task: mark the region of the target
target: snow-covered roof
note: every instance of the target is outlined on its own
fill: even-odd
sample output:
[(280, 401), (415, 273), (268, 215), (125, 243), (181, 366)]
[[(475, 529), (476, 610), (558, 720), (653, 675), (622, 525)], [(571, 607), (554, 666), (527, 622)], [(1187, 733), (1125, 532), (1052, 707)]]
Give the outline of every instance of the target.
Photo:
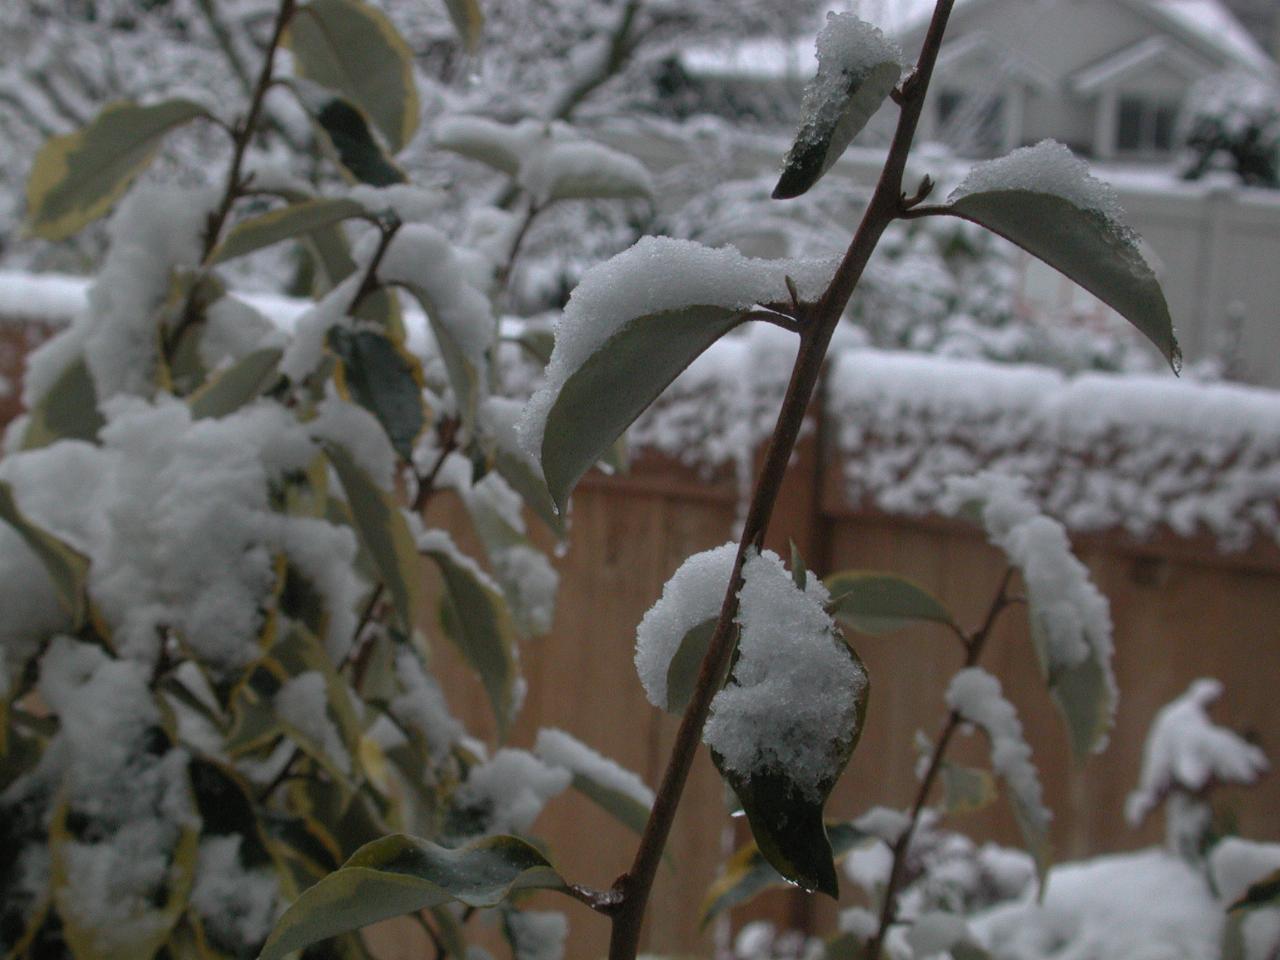
[(1194, 59), (1180, 50), (1165, 36), (1152, 36), (1103, 58), (1075, 73), (1070, 80), (1072, 88), (1083, 95), (1111, 88), (1151, 65), (1158, 64), (1168, 67), (1192, 80), (1214, 71), (1212, 66)]

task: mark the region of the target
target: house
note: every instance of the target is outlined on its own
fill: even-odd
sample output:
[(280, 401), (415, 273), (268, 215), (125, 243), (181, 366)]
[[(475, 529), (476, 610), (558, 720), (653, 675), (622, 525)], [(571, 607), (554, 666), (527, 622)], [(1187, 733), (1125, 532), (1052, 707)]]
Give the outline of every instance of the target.
[[(1227, 71), (1264, 77), (1277, 75), (1276, 64), (1221, 0), (957, 0), (943, 45), (920, 132), (922, 138), (942, 141), (967, 156), (993, 156), (1049, 137), (1062, 141), (1084, 156), (1102, 160), (1150, 162), (1170, 160), (1177, 148), (1177, 120), (1188, 91), (1200, 79)], [(733, 110), (763, 88), (787, 101), (815, 68), (810, 36), (793, 41), (761, 40), (735, 42), (731, 47), (687, 49), (680, 58), (680, 66), (706, 97), (703, 104), (715, 110)], [(934, 6), (933, 0), (850, 0), (845, 5), (895, 35), (909, 55), (918, 50)], [(864, 141), (885, 135), (884, 125), (871, 124)]]
[[(1177, 117), (1190, 87), (1204, 77), (1229, 71), (1274, 76), (1275, 64), (1220, 0), (958, 0), (941, 52), (930, 101), (922, 120), (922, 136), (947, 142), (963, 153), (976, 156), (994, 155), (1050, 137), (1063, 141), (1080, 154), (1102, 160), (1165, 161), (1177, 150)], [(927, 26), (928, 11), (922, 8), (898, 30), (904, 49), (917, 50)]]

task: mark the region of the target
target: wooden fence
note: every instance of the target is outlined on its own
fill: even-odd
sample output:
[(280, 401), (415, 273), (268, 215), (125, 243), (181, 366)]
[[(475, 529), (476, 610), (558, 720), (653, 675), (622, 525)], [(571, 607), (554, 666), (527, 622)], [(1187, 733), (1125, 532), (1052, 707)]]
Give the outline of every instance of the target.
[[(1280, 713), (1272, 699), (1280, 668), (1280, 551), (1273, 540), (1260, 540), (1242, 552), (1224, 553), (1208, 541), (1178, 538), (1167, 533), (1139, 542), (1119, 532), (1076, 538), (1077, 550), (1112, 605), (1121, 701), (1109, 751), (1077, 768), (1070, 759), (1060, 723), (1044, 692), (1022, 619), (1012, 614), (1003, 620), (984, 659), (1019, 709), (1052, 809), (1055, 853), (1066, 859), (1157, 842), (1158, 821), (1131, 832), (1122, 819), (1123, 800), (1136, 783), (1144, 736), (1155, 711), (1200, 676), (1216, 676), (1228, 690), (1216, 719), (1253, 737), (1274, 760), (1280, 760)], [(674, 736), (676, 721), (647, 704), (632, 663), (635, 627), (684, 557), (733, 539), (740, 487), (730, 467), (708, 477), (665, 457), (644, 454), (627, 476), (588, 475), (575, 494), (570, 538), (557, 563), (562, 579), (554, 630), (521, 651), (529, 692), (513, 743), (527, 747), (541, 726), (561, 727), (657, 784)], [(1004, 566), (978, 530), (949, 520), (881, 514), (848, 502), (842, 454), (817, 439), (835, 432), (818, 423), (797, 454), (771, 528), (770, 547), (783, 553), (792, 539), (817, 573), (869, 567), (910, 576), (937, 594), (965, 622), (981, 617)], [(902, 807), (914, 793), (914, 732), (935, 733), (943, 719), (942, 691), (962, 657), (953, 637), (939, 629), (926, 628), (882, 638), (853, 638), (873, 680), (863, 741), (828, 805), (831, 817), (850, 818), (877, 804)], [(698, 908), (727, 850), (724, 790), (704, 751), (699, 757), (673, 832), (671, 865), (660, 870), (644, 941), (646, 951), (710, 957), (713, 937), (698, 927)], [(578, 796), (569, 794), (552, 802), (537, 825), (568, 877), (604, 888), (628, 865), (637, 838)], [(479, 735), (493, 734), (488, 704), (476, 678), (441, 643), (437, 667), (454, 711)], [(1245, 836), (1280, 841), (1280, 776), (1252, 789), (1222, 792)], [(834, 929), (835, 907), (828, 902), (779, 891), (742, 912), (819, 933)], [(570, 960), (593, 960), (606, 952), (607, 922), (571, 904)], [(17, 382), (23, 352), (52, 329), (0, 324), (0, 376)], [(419, 930), (394, 922), (371, 932), (385, 960), (430, 956)], [(977, 838), (1018, 843), (1011, 815), (999, 804), (954, 824)], [(442, 496), (433, 506), (433, 522), (453, 529), (466, 550), (474, 546), (455, 520), (464, 513)], [(985, 745), (961, 741), (958, 754), (985, 763)], [(15, 395), (0, 406), (0, 423), (16, 411)]]
[[(1136, 783), (1144, 738), (1154, 712), (1200, 676), (1217, 676), (1228, 689), (1216, 719), (1253, 737), (1274, 758), (1280, 758), (1280, 720), (1271, 686), (1280, 675), (1280, 550), (1269, 544), (1225, 556), (1208, 543), (1165, 538), (1139, 544), (1116, 534), (1078, 539), (1079, 554), (1110, 601), (1115, 624), (1120, 705), (1109, 750), (1076, 767), (1035, 665), (1024, 617), (1008, 615), (983, 660), (1019, 709), (1054, 814), (1052, 837), (1057, 857), (1071, 858), (1159, 842), (1159, 819), (1134, 832), (1123, 822), (1123, 799)], [(569, 549), (558, 562), (563, 579), (554, 631), (522, 654), (530, 690), (515, 743), (525, 746), (540, 726), (562, 727), (657, 784), (673, 737), (676, 721), (648, 705), (631, 663), (635, 626), (685, 556), (732, 539), (738, 489), (732, 475), (705, 479), (668, 460), (649, 457), (625, 477), (588, 476), (575, 495)], [(1003, 560), (973, 527), (934, 518), (911, 519), (854, 509), (845, 502), (840, 464), (824, 466), (813, 441), (796, 458), (771, 530), (771, 546), (782, 552), (792, 538), (818, 572), (870, 567), (908, 575), (937, 593), (964, 621), (980, 619), (1003, 571)], [(828, 808), (833, 817), (853, 817), (875, 804), (905, 806), (915, 791), (914, 732), (936, 733), (944, 718), (943, 689), (962, 657), (954, 638), (941, 629), (927, 628), (881, 638), (853, 638), (872, 676), (872, 691), (865, 735)], [(705, 753), (699, 757), (672, 836), (673, 868), (660, 871), (644, 948), (656, 953), (711, 955), (711, 935), (698, 929), (698, 908), (721, 859), (726, 819), (723, 790)], [(570, 877), (605, 886), (627, 866), (636, 838), (575, 796), (554, 800), (537, 825)], [(1248, 790), (1222, 791), (1244, 834), (1279, 840), (1280, 777)], [(834, 930), (835, 908), (827, 901), (779, 892), (743, 916), (765, 916), (815, 933)], [(449, 654), (439, 665), (452, 703), (476, 730), (488, 727), (488, 707), (478, 684)], [(570, 954), (576, 960), (603, 956), (608, 925), (587, 911), (571, 909)], [(1003, 803), (953, 824), (976, 837), (1017, 844), (1017, 831)], [(957, 757), (983, 764), (987, 747), (976, 739), (958, 744)], [(410, 943), (395, 942), (387, 957), (421, 956)], [(849, 890), (842, 904), (858, 902)]]

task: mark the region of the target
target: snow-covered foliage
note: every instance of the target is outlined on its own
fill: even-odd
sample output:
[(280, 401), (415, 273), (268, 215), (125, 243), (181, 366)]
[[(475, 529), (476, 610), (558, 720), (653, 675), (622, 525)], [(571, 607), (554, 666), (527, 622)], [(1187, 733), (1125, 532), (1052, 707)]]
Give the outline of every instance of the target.
[(835, 441), (846, 460), (846, 495), (850, 501), (905, 515), (938, 512), (947, 476), (990, 470), (1022, 477), (1033, 500), (1074, 533), (1118, 529), (1143, 539), (1167, 528), (1184, 537), (1208, 534), (1227, 550), (1280, 538), (1275, 464), (1280, 460), (1280, 406), (1274, 392), (1231, 385), (1173, 381), (1165, 377), (1090, 375), (1068, 378), (1043, 367), (1006, 366), (879, 351), (846, 351), (837, 356), (828, 385), (827, 416), (840, 427)]
[(1207, 794), (1217, 785), (1255, 783), (1270, 767), (1262, 750), (1231, 731), (1212, 722), (1206, 708), (1222, 695), (1222, 685), (1216, 680), (1203, 678), (1193, 682), (1187, 692), (1160, 710), (1153, 723), (1144, 746), (1142, 767), (1137, 788), (1126, 798), (1125, 817), (1135, 827), (1163, 802), (1165, 806), (1167, 844), (1171, 851), (1193, 859), (1199, 856), (1211, 825), (1211, 812)]
[(1185, 175), (1189, 179), (1196, 179), (1213, 170), (1226, 169), (1247, 185), (1280, 188), (1280, 85), (1274, 79), (1250, 72), (1229, 72), (1205, 78), (1192, 87), (1184, 104), (1179, 126), (1187, 157)]
[(867, 674), (849, 652), (824, 606), (829, 596), (822, 582), (812, 577), (801, 590), (776, 554), (752, 552), (744, 563), (737, 618), (741, 633), (731, 681), (714, 697), (703, 737), (726, 768), (744, 779), (767, 772), (783, 774), (803, 796), (818, 799), (842, 766), (841, 756), (858, 734), (858, 710), (867, 690)]

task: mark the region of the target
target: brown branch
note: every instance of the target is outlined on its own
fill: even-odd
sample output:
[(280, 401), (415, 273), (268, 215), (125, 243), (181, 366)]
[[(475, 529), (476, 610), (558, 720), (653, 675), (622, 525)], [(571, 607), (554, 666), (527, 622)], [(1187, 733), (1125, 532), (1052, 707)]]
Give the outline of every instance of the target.
[(392, 241), (402, 225), (402, 221), (393, 212), (375, 221), (380, 232), (379, 243), (366, 267), (364, 275), (347, 312), (349, 316), (354, 316), (362, 301), (382, 286), (377, 277), (377, 271), (389, 248)]
[(710, 707), (733, 651), (738, 592), (747, 551), (762, 544), (784, 476), (823, 365), (832, 334), (885, 228), (901, 214), (902, 181), (908, 154), (923, 107), (923, 101), (954, 0), (938, 0), (915, 73), (903, 85), (901, 113), (880, 180), (844, 258), (831, 283), (816, 305), (804, 311), (800, 346), (791, 377), (755, 488), (721, 611), (699, 673), (696, 688), (685, 711), (668, 764), (630, 870), (615, 881), (614, 892), (620, 901), (613, 915), (609, 960), (635, 960), (648, 898)]
[[(931, 790), (942, 768), (944, 755), (952, 739), (964, 721), (958, 710), (951, 710), (935, 745), (926, 771), (920, 782), (911, 810), (907, 826), (892, 846), (892, 863), (889, 878), (884, 892), (876, 933), (869, 942), (865, 955), (868, 960), (878, 960), (890, 928), (896, 920), (898, 890), (902, 883), (908, 851)], [(976, 665), (1001, 613), (1014, 602), (1007, 592), (1014, 570), (1010, 565), (1002, 576), (999, 587), (982, 624), (968, 639), (964, 668), (970, 668)]]

